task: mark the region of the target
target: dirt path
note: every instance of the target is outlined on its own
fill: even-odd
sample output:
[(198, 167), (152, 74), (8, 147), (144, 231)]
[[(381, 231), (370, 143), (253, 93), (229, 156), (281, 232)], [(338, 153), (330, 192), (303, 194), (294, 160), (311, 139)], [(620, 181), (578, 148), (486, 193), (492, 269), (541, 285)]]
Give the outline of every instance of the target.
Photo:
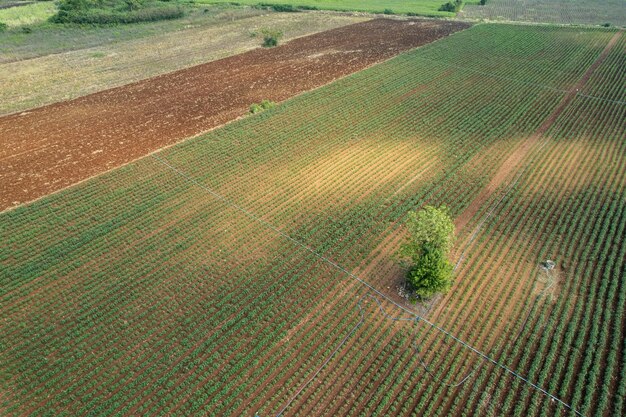
[(408, 21), (377, 19), (297, 39), (276, 48), (260, 49), (72, 100), (0, 118), (0, 210), (31, 201), (138, 158), (158, 149), (206, 131), (246, 114), (251, 104), (266, 99), (281, 101), (392, 57), (403, 51), (428, 43), (470, 26), (466, 23), (422, 20)]
[(580, 79), (564, 97), (553, 111), (537, 130), (530, 136), (505, 160), (489, 183), (457, 218), (455, 222), (456, 231), (457, 235), (477, 213), (480, 209), (489, 199), (493, 193), (519, 170), (522, 161), (539, 140), (549, 129), (585, 85), (593, 73), (597, 68), (605, 59), (610, 51), (620, 38), (622, 31), (618, 31), (610, 40), (602, 52)]

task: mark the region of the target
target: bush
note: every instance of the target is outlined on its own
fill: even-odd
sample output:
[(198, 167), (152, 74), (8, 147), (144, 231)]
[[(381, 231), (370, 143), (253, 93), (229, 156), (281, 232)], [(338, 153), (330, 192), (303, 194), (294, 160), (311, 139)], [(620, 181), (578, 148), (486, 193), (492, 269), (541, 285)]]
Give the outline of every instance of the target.
[(262, 47), (274, 47), (278, 45), (278, 41), (283, 35), (282, 31), (270, 29), (261, 29), (261, 33), (263, 36), (263, 42)]
[(487, 1), (488, 0), (480, 0), (480, 5), (485, 5)]
[(266, 100), (262, 100), (259, 104), (255, 103), (250, 106), (250, 113), (253, 114), (259, 113), (265, 110), (271, 109), (271, 108), (275, 107), (275, 103), (269, 100), (265, 99)]
[(50, 18), (50, 22), (57, 23), (94, 24), (99, 25), (122, 24), (175, 19), (184, 16), (184, 10), (180, 7), (176, 5), (167, 5), (160, 3), (145, 3), (140, 0), (125, 0), (110, 4), (107, 8), (100, 2), (89, 0), (62, 0), (59, 6), (59, 12)]
[(126, 24), (150, 21), (169, 20), (179, 18), (184, 16), (184, 11), (180, 8), (175, 6), (173, 7), (164, 7), (141, 9), (122, 13), (108, 10), (100, 9), (72, 12), (68, 12), (60, 11), (50, 19), (54, 23), (65, 23), (88, 24), (104, 25), (115, 24)]
[(391, 15), (395, 13), (391, 10), (392, 9), (387, 8), (385, 10), (384, 8), (383, 14), (387, 15)]
[(0, 22), (0, 32), (3, 32), (7, 30), (8, 26), (6, 23)]
[(463, 0), (454, 0), (449, 2), (442, 5), (438, 10), (441, 11), (453, 12), (455, 13), (461, 11), (461, 10), (463, 6)]

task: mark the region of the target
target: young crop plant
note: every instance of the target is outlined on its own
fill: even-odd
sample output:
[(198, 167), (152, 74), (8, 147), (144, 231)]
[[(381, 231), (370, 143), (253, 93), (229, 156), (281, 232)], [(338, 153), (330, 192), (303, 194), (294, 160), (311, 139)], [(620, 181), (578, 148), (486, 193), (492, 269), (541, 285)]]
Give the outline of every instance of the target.
[(400, 247), (398, 254), (401, 259), (410, 259), (409, 267), (406, 278), (411, 290), (417, 297), (427, 299), (440, 292), (446, 292), (451, 286), (453, 271), (452, 264), (447, 260), (454, 241), (454, 225), (446, 206), (439, 207), (427, 206), (419, 211), (413, 211), (408, 213), (407, 227), (409, 234), (407, 242)]

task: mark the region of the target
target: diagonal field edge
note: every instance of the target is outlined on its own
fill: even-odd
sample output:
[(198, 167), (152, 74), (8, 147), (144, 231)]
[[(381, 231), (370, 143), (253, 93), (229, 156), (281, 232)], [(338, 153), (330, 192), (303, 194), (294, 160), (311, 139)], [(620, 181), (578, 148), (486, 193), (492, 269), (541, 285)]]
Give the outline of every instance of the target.
[[(216, 199), (244, 214), (244, 215), (270, 229), (279, 235), (308, 251), (319, 259), (323, 261), (361, 283), (370, 290), (403, 311), (411, 315), (470, 350), (486, 361), (500, 368), (514, 377), (520, 380), (563, 406), (580, 417), (585, 417), (583, 414), (575, 409), (569, 404), (532, 382), (517, 372), (502, 364), (486, 354), (480, 351), (436, 324), (417, 314), (413, 311), (399, 304), (367, 282), (330, 259), (319, 253), (312, 248), (301, 241), (294, 238), (270, 223), (260, 218), (254, 214), (203, 184), (186, 173), (153, 153), (151, 157), (183, 178), (192, 184), (201, 188)], [(316, 376), (352, 333), (353, 329), (344, 340), (331, 354), (315, 374)]]

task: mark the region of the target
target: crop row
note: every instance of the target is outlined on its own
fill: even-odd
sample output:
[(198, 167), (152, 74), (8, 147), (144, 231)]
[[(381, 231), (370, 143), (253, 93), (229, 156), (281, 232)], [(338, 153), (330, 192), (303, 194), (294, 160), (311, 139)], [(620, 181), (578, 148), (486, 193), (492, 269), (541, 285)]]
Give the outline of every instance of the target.
[(581, 0), (571, 0), (567, 1), (557, 0), (488, 0), (485, 5), (471, 4), (466, 4), (463, 11), (464, 16), (477, 19), (498, 20), (576, 25), (585, 24), (599, 25), (608, 23), (618, 26), (626, 25), (626, 13), (618, 0), (600, 0), (592, 2)]
[[(501, 358), (505, 361), (512, 361), (511, 365), (568, 401), (587, 415), (613, 415), (619, 403), (608, 401), (606, 396), (615, 388), (609, 377), (619, 372), (620, 332), (616, 330), (625, 322), (619, 304), (624, 297), (619, 282), (624, 273), (622, 236), (624, 224), (623, 201), (624, 167), (612, 162), (624, 159), (624, 144), (611, 134), (621, 118), (611, 119), (610, 114), (624, 109), (610, 109), (607, 120), (593, 118), (597, 111), (589, 110), (589, 100), (579, 99), (572, 106), (581, 113), (570, 112), (564, 117), (573, 118), (578, 131), (570, 129), (551, 133), (560, 139), (542, 149), (529, 168), (529, 176), (516, 189), (513, 197), (501, 209), (497, 223), (483, 232), (484, 236), (516, 239), (514, 232), (526, 229), (524, 244), (519, 246), (520, 252), (506, 255), (496, 249), (482, 253), (478, 243), (470, 259), (482, 264), (492, 257), (528, 258), (531, 262), (525, 273), (530, 277), (536, 274), (536, 266), (542, 259), (555, 258), (562, 264), (557, 281), (549, 298), (534, 308), (517, 344)], [(551, 410), (521, 402), (530, 391), (501, 390), (499, 396), (504, 396), (504, 405), (516, 403), (514, 415), (551, 415)], [(598, 125), (594, 136), (573, 140), (577, 133)], [(465, 296), (470, 299), (484, 297), (470, 289)], [(558, 123), (558, 128), (573, 126), (568, 123)], [(605, 362), (612, 364), (606, 370), (600, 364)], [(605, 103), (591, 103), (606, 107)], [(531, 251), (528, 257), (522, 251)]]
[[(275, 226), (349, 269), (357, 268), (393, 232), (408, 210), (427, 204), (445, 203), (457, 214), (468, 204), (515, 146), (538, 127), (561, 99), (561, 93), (460, 70), (422, 57), (420, 49), (290, 101), (270, 111), (230, 125), (83, 184), (59, 194), (0, 216), (0, 234), (6, 245), (0, 253), (2, 293), (2, 369), (13, 389), (0, 408), (2, 415), (53, 414), (183, 415), (201, 412), (211, 415), (245, 414), (260, 408), (268, 414), (282, 406), (311, 375), (358, 319), (354, 296), (353, 281), (256, 219), (240, 212), (240, 208)], [(406, 353), (407, 336), (372, 312), (356, 337), (289, 409), (302, 414), (327, 410), (347, 415), (411, 414), (422, 408), (432, 414), (454, 413), (464, 406), (463, 399), (478, 399), (481, 391), (464, 384), (461, 398), (444, 385), (422, 381), (453, 380), (473, 367), (475, 361), (457, 345), (440, 352), (441, 338), (419, 327), (416, 333), (426, 362), (435, 364), (434, 377), (426, 376), (417, 357)], [(507, 317), (507, 304), (514, 303), (515, 325), (523, 321), (517, 281), (495, 279), (467, 289), (493, 294), (484, 298), (465, 298), (440, 319), (454, 331), (498, 355), (505, 342), (499, 330)], [(570, 58), (560, 58), (575, 75), (583, 72), (607, 34), (585, 30), (589, 37)], [(534, 36), (525, 28), (514, 43), (500, 50), (522, 58), (532, 51), (515, 52), (513, 46), (538, 38), (546, 53), (558, 48), (548, 43), (552, 32), (536, 27)], [(329, 393), (335, 386), (358, 386), (359, 394), (348, 407)], [(470, 266), (462, 274), (493, 276), (487, 264), (477, 262), (487, 252), (472, 252)], [(524, 225), (533, 223), (532, 211), (510, 203), (503, 212), (525, 213)], [(518, 352), (501, 359), (517, 363), (529, 372), (534, 366)], [(375, 268), (367, 278), (383, 289), (390, 279)], [(520, 259), (500, 270), (506, 276), (528, 268)], [(549, 82), (554, 75), (527, 71), (519, 77)], [(460, 42), (457, 34), (428, 48), (447, 48)], [(520, 341), (552, 349), (523, 331)], [(501, 37), (514, 32), (510, 27), (489, 27)], [(534, 287), (529, 274), (520, 293), (529, 295)], [(477, 376), (503, 397), (482, 369)], [(607, 111), (607, 127), (624, 116)], [(513, 395), (505, 405), (508, 411), (522, 401)], [(515, 244), (505, 244), (507, 258), (516, 255)], [(471, 314), (472, 325), (461, 326), (463, 313)], [(608, 336), (600, 330), (594, 333), (603, 344)], [(533, 315), (527, 328), (542, 324)], [(532, 311), (550, 311), (545, 302)], [(521, 224), (514, 232), (523, 239)], [(402, 404), (390, 392), (406, 399)], [(227, 202), (214, 198), (217, 191)]]

